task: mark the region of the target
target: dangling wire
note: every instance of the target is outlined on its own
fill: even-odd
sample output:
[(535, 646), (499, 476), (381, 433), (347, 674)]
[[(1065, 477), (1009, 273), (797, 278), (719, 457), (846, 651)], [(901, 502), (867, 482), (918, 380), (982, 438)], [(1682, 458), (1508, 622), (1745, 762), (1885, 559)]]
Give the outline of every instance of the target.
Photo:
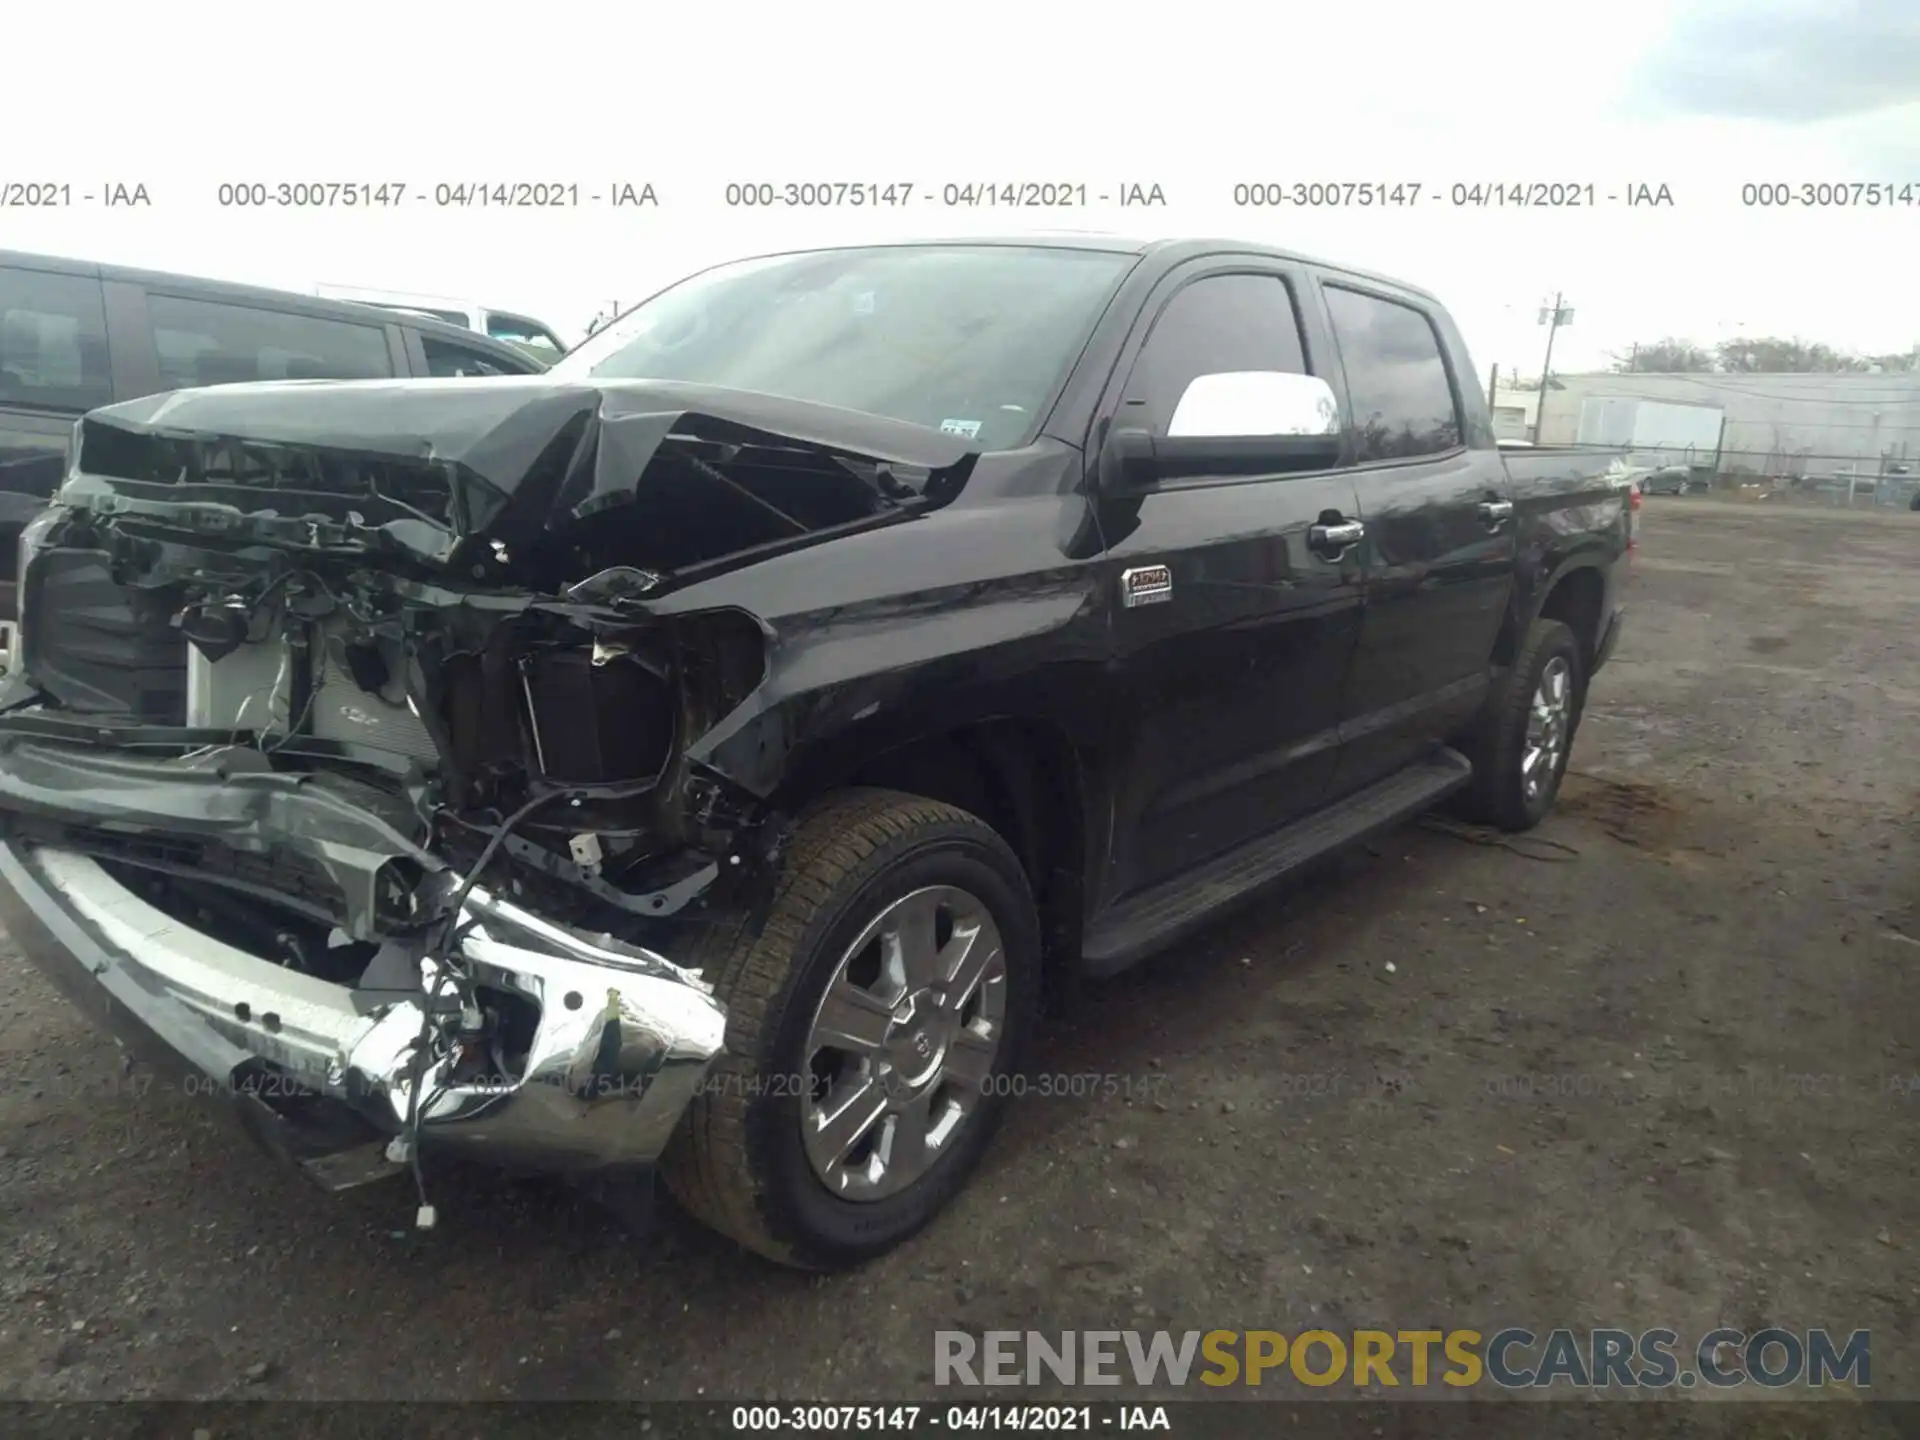
[(421, 1026), (415, 1044), (415, 1055), (408, 1100), (408, 1110), (403, 1130), (408, 1158), (419, 1200), (419, 1221), (421, 1228), (430, 1228), (435, 1213), (428, 1199), (420, 1153), (420, 1133), (423, 1120), (421, 1098), (427, 1070), (433, 1022), (443, 987), (453, 980), (451, 956), (458, 939), (464, 905), (477, 881), (515, 828), (536, 810), (566, 794), (557, 790), (535, 797), (511, 813), (496, 829), (450, 901), (446, 920), (424, 958), (434, 963), (435, 975), (432, 988), (423, 1002)]

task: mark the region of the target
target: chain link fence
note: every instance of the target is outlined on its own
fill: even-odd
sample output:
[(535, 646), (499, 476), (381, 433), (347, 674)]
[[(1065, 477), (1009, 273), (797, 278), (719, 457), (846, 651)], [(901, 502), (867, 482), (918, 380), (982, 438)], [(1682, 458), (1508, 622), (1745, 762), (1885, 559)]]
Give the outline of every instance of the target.
[(1697, 493), (1713, 491), (1773, 495), (1802, 501), (1854, 507), (1913, 508), (1920, 493), (1920, 460), (1896, 455), (1870, 455), (1728, 449), (1702, 452), (1692, 449), (1658, 447), (1618, 451), (1626, 465), (1646, 472), (1641, 483), (1647, 493)]

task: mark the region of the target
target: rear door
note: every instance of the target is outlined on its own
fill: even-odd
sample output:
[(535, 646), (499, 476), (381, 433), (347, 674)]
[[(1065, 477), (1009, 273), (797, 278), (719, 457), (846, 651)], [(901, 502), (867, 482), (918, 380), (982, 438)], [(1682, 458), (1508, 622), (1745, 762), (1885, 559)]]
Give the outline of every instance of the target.
[[(1327, 516), (1354, 513), (1354, 491), (1344, 471), (1294, 473), (1278, 468), (1267, 473), (1191, 477), (1097, 497), (1119, 671), (1122, 794), (1117, 801), (1108, 900), (1167, 879), (1317, 806), (1330, 786), (1337, 755), (1337, 702), (1359, 628), (1361, 577), (1357, 553), (1317, 554), (1307, 532)], [(1334, 364), (1324, 329), (1303, 320), (1301, 273), (1276, 260), (1220, 258), (1174, 269), (1149, 298), (1102, 410), (1117, 426), (1149, 428), (1159, 438), (1188, 384), (1199, 375), (1251, 371), (1321, 374)]]
[(1450, 357), (1459, 353), (1446, 319), (1415, 298), (1327, 274), (1318, 286), (1340, 358), (1356, 465), (1352, 475), (1362, 523), (1366, 600), (1359, 642), (1341, 706), (1342, 756), (1335, 791), (1348, 794), (1454, 737), (1474, 717), (1486, 694), (1495, 642), (1514, 581), (1517, 558), (1511, 489), (1488, 426), (1474, 423)]

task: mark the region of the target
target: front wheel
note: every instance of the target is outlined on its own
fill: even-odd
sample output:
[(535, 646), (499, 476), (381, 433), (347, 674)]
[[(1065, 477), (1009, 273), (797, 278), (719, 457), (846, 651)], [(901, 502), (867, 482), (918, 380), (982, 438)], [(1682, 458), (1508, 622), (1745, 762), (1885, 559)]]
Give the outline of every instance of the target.
[(725, 1054), (710, 1073), (666, 1159), (665, 1179), (680, 1202), (700, 1220), (774, 1260), (808, 1269), (836, 1269), (883, 1254), (926, 1224), (962, 1187), (992, 1140), (1037, 1013), (1040, 931), (1024, 871), (1001, 837), (978, 819), (949, 805), (888, 791), (858, 790), (833, 795), (804, 816), (782, 867), (771, 908), (758, 930), (743, 921), (713, 936), (704, 961), (728, 1012)]
[(1585, 697), (1584, 663), (1580, 646), (1572, 630), (1562, 622), (1535, 620), (1503, 685), (1483, 713), (1473, 747), (1474, 778), (1468, 804), (1475, 817), (1512, 833), (1533, 828), (1551, 809), (1563, 779)]

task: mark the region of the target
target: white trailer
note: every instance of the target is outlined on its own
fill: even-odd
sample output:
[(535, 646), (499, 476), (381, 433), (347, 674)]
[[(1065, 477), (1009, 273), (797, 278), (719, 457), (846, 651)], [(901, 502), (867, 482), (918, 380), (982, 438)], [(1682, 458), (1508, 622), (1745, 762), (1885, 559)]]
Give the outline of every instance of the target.
[(1711, 464), (1719, 451), (1724, 425), (1724, 410), (1719, 406), (1655, 401), (1634, 398), (1597, 396), (1583, 400), (1578, 436), (1579, 443), (1638, 451), (1659, 451), (1673, 463), (1701, 466)]

